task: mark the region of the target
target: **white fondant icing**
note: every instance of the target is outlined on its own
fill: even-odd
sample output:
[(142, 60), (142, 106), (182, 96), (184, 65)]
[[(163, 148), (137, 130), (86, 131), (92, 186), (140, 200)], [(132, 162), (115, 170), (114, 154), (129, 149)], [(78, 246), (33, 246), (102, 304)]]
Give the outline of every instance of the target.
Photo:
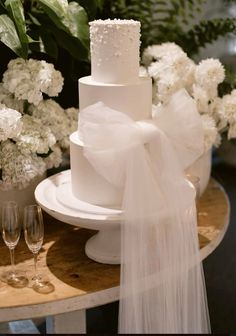
[[(80, 110), (99, 101), (111, 108), (122, 112), (128, 115), (135, 121), (148, 119), (151, 117), (152, 99), (152, 84), (150, 78), (139, 77), (139, 57), (140, 35), (140, 22), (132, 20), (121, 20), (117, 19), (113, 20), (98, 20), (90, 23), (91, 56), (92, 74), (93, 75), (79, 79), (79, 92)], [(107, 182), (104, 178), (99, 175), (83, 155), (83, 144), (79, 139), (79, 134), (76, 132), (70, 136), (70, 151), (72, 192), (75, 197), (83, 201), (94, 204), (106, 206), (121, 205), (123, 191), (116, 188)]]
[(139, 69), (139, 58), (140, 36), (140, 22), (132, 20), (121, 20), (117, 19), (113, 20), (98, 20), (90, 22), (90, 39), (91, 61), (91, 73), (93, 80), (105, 83), (127, 83), (136, 81), (138, 79)]
[(125, 84), (111, 84), (97, 83), (90, 77), (84, 77), (79, 80), (79, 88), (80, 106), (80, 110), (86, 107), (99, 101), (101, 101), (106, 105), (114, 109), (125, 113), (135, 120), (140, 120), (147, 119), (151, 117), (152, 100), (152, 88), (151, 79), (142, 77), (138, 78), (135, 83)]
[(103, 177), (99, 175), (84, 156), (83, 153), (83, 143), (79, 140), (78, 132), (74, 132), (70, 137), (70, 154), (71, 176), (72, 192), (74, 196), (81, 200), (92, 204), (101, 205), (116, 205), (121, 204), (122, 194), (122, 190), (115, 187), (106, 181)]

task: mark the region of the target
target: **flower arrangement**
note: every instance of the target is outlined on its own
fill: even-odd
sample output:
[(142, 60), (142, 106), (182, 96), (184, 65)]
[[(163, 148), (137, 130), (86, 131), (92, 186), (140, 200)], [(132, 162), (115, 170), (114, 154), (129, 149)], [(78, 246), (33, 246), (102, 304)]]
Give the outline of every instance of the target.
[(56, 70), (53, 65), (46, 62), (32, 59), (26, 60), (21, 58), (17, 58), (10, 61), (0, 84), (0, 167), (1, 171), (0, 180), (0, 190), (21, 189), (27, 187), (34, 178), (43, 174), (46, 170), (59, 166), (62, 160), (62, 152), (69, 147), (69, 134), (73, 132), (77, 127), (77, 120), (78, 110), (74, 108), (63, 109), (57, 102), (50, 97), (58, 96), (62, 89), (63, 85), (63, 78), (60, 72)]
[(141, 75), (149, 75), (153, 81), (153, 104), (164, 104), (169, 100), (170, 96), (181, 88), (185, 88), (190, 95), (195, 101), (203, 123), (205, 146), (205, 152), (214, 145), (219, 146), (221, 142), (221, 134), (227, 132), (228, 139), (236, 138), (236, 90), (232, 90), (230, 94), (226, 94), (220, 97), (218, 92), (219, 86), (225, 79), (225, 69), (219, 60), (211, 58), (203, 60), (198, 64), (188, 57), (181, 47), (174, 43), (166, 43), (158, 45), (153, 45), (146, 48), (142, 55), (142, 61), (143, 65), (140, 70)]

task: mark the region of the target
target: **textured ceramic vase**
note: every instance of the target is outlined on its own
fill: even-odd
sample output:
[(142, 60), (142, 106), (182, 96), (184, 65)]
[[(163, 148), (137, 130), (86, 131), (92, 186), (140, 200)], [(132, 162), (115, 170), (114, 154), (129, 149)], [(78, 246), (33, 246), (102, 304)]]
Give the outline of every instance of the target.
[(21, 190), (15, 189), (4, 191), (0, 190), (0, 204), (5, 201), (14, 201), (18, 203), (21, 213), (23, 210), (24, 206), (37, 203), (36, 202), (34, 196), (34, 192), (36, 187), (42, 180), (46, 178), (46, 173), (42, 175), (35, 177), (31, 182), (29, 186)]

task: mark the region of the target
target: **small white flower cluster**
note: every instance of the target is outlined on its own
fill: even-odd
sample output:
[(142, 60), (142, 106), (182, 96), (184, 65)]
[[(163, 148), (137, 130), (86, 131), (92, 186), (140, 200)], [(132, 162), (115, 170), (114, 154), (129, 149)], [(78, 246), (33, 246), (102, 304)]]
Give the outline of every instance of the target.
[(43, 100), (43, 93), (44, 93), (51, 97), (56, 96), (61, 92), (63, 85), (63, 78), (60, 72), (55, 70), (53, 64), (50, 64), (45, 61), (40, 61), (32, 59), (26, 60), (19, 58), (10, 61), (7, 69), (3, 76), (3, 84), (4, 88), (14, 95), (18, 99), (22, 100), (26, 100), (30, 103), (37, 105)]
[(72, 108), (64, 109), (52, 99), (44, 99), (43, 94), (50, 96), (57, 96), (62, 89), (63, 83), (63, 78), (60, 72), (55, 70), (53, 65), (45, 62), (31, 59), (27, 60), (18, 58), (9, 62), (8, 67), (3, 76), (3, 81), (0, 85), (0, 178), (0, 190), (18, 189), (22, 189), (28, 186), (32, 179), (43, 174), (48, 169), (59, 166), (62, 160), (62, 151), (69, 148), (69, 135), (77, 129), (78, 109)]
[(4, 105), (0, 103), (0, 141), (4, 141), (8, 139), (8, 138), (11, 139), (17, 137), (20, 133), (22, 128), (21, 113), (15, 110), (8, 108)]
[(202, 119), (203, 126), (205, 137), (205, 151), (213, 145), (218, 146), (221, 140), (220, 134), (228, 128), (228, 138), (236, 137), (236, 90), (232, 91), (230, 95), (226, 95), (221, 98), (218, 95), (218, 85), (224, 81), (225, 75), (225, 70), (219, 59), (206, 59), (197, 64), (191, 59), (187, 55), (179, 46), (174, 43), (162, 43), (164, 44), (150, 46), (143, 51), (142, 60), (143, 65), (140, 69), (140, 74), (144, 76), (147, 75), (153, 78), (153, 104), (163, 104), (167, 103), (173, 93), (182, 88), (186, 89), (195, 102)]

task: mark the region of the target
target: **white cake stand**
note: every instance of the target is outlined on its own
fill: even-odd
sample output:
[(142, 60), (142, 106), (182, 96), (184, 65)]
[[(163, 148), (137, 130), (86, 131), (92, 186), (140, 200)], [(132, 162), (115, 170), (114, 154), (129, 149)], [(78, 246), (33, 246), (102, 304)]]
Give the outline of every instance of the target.
[(35, 199), (42, 209), (53, 217), (59, 220), (72, 225), (93, 230), (98, 230), (98, 232), (88, 240), (85, 247), (85, 251), (88, 257), (98, 262), (109, 264), (120, 264), (120, 223), (122, 215), (122, 211), (119, 209), (109, 208), (93, 205), (79, 200), (73, 196), (71, 189), (71, 170), (66, 170), (48, 178), (39, 183), (35, 190)]

